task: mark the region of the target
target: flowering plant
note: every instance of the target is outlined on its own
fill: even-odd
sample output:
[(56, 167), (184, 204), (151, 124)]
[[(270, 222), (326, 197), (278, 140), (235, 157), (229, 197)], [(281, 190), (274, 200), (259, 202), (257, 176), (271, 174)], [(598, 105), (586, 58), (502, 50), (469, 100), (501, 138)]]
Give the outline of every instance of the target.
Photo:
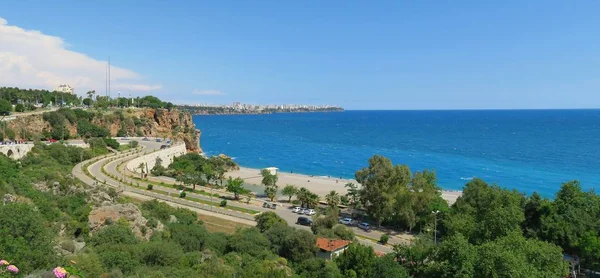
[(61, 267), (57, 267), (53, 269), (53, 273), (56, 278), (63, 278), (67, 277), (68, 272), (63, 268)]

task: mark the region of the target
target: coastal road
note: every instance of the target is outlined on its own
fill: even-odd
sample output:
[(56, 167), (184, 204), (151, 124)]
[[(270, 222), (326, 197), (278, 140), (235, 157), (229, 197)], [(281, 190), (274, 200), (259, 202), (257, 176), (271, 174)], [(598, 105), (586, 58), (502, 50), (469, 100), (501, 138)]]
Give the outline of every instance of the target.
[[(151, 141), (139, 141), (140, 145), (144, 147), (143, 152), (138, 154), (120, 154), (106, 158), (103, 158), (91, 164), (88, 168), (90, 175), (97, 178), (101, 183), (106, 180), (106, 185), (115, 187), (128, 194), (133, 194), (146, 198), (154, 198), (166, 201), (171, 204), (193, 208), (198, 212), (246, 224), (250, 223), (254, 223), (252, 215), (245, 213), (224, 209), (219, 207), (211, 206), (176, 197), (179, 195), (179, 191), (173, 188), (165, 187), (160, 187), (161, 191), (168, 192), (169, 195), (159, 194), (145, 189), (147, 184), (142, 181), (133, 179), (124, 173), (128, 172), (124, 169), (126, 162), (136, 157), (159, 149), (162, 144)], [(310, 230), (308, 227), (300, 226), (295, 224), (298, 215), (294, 213), (289, 209), (282, 207), (275, 210), (265, 209), (260, 206), (239, 202), (229, 201), (227, 205), (259, 211), (273, 211), (287, 221), (290, 226), (301, 229)], [(85, 162), (77, 165), (73, 170), (73, 174), (90, 185), (94, 183), (94, 180), (85, 175), (82, 168)], [(391, 247), (381, 245), (359, 237), (360, 241), (365, 244), (373, 247), (375, 250), (387, 253), (392, 251)], [(188, 192), (187, 197), (216, 202), (221, 200), (218, 198), (211, 198), (204, 195)], [(365, 235), (363, 231), (359, 230), (354, 232), (360, 236), (367, 236), (373, 238), (379, 238), (380, 235), (367, 234)], [(123, 183), (108, 176), (107, 174), (123, 179), (126, 182)], [(139, 185), (139, 187), (129, 186), (124, 183), (129, 181)], [(121, 141), (121, 143), (125, 143), (129, 141)], [(101, 168), (104, 168), (104, 174)], [(121, 165), (120, 169), (116, 168)], [(155, 185), (155, 188), (160, 188)]]

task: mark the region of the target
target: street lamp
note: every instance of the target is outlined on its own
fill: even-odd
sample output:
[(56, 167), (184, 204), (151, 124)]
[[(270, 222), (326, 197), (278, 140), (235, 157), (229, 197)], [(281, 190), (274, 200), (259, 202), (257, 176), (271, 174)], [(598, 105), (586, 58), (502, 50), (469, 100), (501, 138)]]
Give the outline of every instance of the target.
[(432, 212), (434, 215), (434, 244), (437, 245), (437, 214), (441, 211), (437, 210), (436, 211), (432, 211)]

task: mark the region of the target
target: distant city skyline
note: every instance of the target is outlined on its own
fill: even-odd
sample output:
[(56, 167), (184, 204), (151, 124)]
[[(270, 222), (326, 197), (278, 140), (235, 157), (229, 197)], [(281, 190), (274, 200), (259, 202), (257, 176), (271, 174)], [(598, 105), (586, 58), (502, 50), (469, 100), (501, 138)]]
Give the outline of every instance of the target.
[(348, 3), (314, 1), (296, 2), (278, 1), (225, 3), (221, 2), (149, 3), (143, 4), (119, 1), (85, 2), (68, 0), (59, 2), (37, 1), (15, 1), (4, 3), (0, 12), (0, 86), (52, 89), (67, 83), (81, 96), (88, 90), (104, 92), (107, 59), (111, 60), (111, 91), (134, 96), (152, 95), (174, 103), (201, 103), (224, 104), (236, 101), (253, 104), (280, 103), (303, 103), (307, 105), (334, 103), (346, 109), (497, 109), (600, 108), (600, 74), (600, 38), (595, 35), (600, 27), (600, 2), (545, 1), (465, 2), (421, 2), (407, 3), (388, 1)]

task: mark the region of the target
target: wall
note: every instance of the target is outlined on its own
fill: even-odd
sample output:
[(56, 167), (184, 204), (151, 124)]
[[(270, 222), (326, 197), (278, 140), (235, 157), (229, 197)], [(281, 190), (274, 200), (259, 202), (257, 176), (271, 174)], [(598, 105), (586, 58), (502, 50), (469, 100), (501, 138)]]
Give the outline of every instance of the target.
[(34, 144), (30, 143), (25, 144), (5, 145), (0, 145), (0, 153), (1, 153), (13, 159), (20, 159), (24, 157), (34, 146)]
[[(173, 157), (180, 156), (186, 154), (186, 146), (184, 143), (180, 143), (169, 148), (164, 149), (145, 155), (139, 157), (134, 159), (127, 163), (127, 168), (128, 170), (136, 173), (140, 173), (140, 169), (137, 167), (142, 163), (146, 163), (148, 171), (154, 167), (157, 157), (160, 157), (162, 161), (162, 166), (167, 167), (173, 162)], [(143, 171), (146, 172), (146, 170)]]

